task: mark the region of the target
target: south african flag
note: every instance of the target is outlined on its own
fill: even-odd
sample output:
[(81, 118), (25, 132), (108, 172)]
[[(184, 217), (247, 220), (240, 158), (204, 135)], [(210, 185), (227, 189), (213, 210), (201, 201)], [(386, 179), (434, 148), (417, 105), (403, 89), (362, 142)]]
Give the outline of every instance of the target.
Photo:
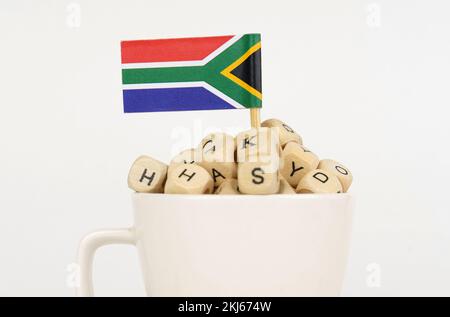
[(261, 85), (261, 43), (259, 34), (238, 35), (171, 39), (125, 41), (121, 42), (122, 60), (122, 74), (124, 109), (125, 112), (143, 112), (231, 109), (260, 108), (262, 100)]

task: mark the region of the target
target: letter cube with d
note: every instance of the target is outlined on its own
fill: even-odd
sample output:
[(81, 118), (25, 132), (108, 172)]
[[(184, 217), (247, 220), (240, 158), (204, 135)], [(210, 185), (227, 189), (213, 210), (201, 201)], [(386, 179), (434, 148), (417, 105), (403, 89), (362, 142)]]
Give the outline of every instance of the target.
[(337, 177), (328, 171), (317, 169), (306, 174), (300, 181), (296, 189), (296, 193), (342, 193), (342, 186)]
[(343, 192), (347, 192), (352, 182), (353, 178), (351, 173), (348, 168), (347, 168), (343, 165), (340, 163), (333, 160), (327, 159), (325, 159), (320, 161), (318, 168), (329, 172), (336, 176), (339, 180), (343, 188)]

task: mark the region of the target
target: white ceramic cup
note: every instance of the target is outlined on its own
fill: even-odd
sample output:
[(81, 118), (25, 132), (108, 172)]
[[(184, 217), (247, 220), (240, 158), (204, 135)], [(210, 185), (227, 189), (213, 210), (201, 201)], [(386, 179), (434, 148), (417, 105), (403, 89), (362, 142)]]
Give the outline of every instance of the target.
[(97, 248), (109, 244), (128, 244), (137, 246), (147, 295), (154, 296), (339, 296), (343, 280), (349, 246), (353, 201), (350, 194), (310, 194), (261, 196), (245, 195), (235, 196), (197, 195), (132, 194), (135, 224), (132, 228), (99, 231), (89, 234), (82, 240), (79, 251), (80, 281), (78, 296), (93, 296), (93, 290), (91, 273), (94, 254)]

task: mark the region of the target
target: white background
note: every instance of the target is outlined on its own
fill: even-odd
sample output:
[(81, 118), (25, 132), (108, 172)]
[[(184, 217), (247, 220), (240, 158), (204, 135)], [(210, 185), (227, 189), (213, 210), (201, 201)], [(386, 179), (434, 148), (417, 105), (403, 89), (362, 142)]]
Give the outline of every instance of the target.
[[(0, 5), (0, 108), (0, 295), (72, 296), (70, 263), (74, 262), (78, 243), (83, 234), (97, 228), (131, 225), (130, 191), (125, 183), (129, 166), (137, 156), (145, 153), (167, 162), (181, 142), (196, 143), (212, 127), (235, 131), (247, 128), (250, 119), (247, 111), (182, 112), (126, 115), (122, 112), (121, 85), (120, 40), (261, 32), (263, 37), (263, 79), (264, 99), (263, 118), (276, 117), (285, 120), (301, 134), (306, 145), (322, 157), (335, 158), (351, 168), (355, 180), (351, 190), (357, 198), (351, 254), (343, 295), (351, 296), (406, 295), (450, 295), (450, 241), (449, 136), (450, 32), (450, 3), (445, 0), (240, 1), (45, 1), (1, 0)], [(144, 295), (135, 249), (123, 246), (100, 249), (96, 260), (95, 281), (97, 295)]]

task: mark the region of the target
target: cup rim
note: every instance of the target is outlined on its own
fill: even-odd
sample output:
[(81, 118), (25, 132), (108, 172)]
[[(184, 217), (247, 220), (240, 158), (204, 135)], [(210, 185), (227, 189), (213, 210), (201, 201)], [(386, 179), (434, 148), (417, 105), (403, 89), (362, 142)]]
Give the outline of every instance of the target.
[(352, 193), (342, 193), (336, 194), (332, 193), (322, 194), (283, 194), (261, 195), (248, 195), (244, 194), (230, 195), (224, 195), (206, 194), (202, 195), (196, 194), (197, 195), (187, 194), (174, 194), (152, 193), (139, 193), (135, 192), (130, 195), (134, 198), (140, 198), (145, 199), (149, 198), (162, 199), (168, 198), (167, 199), (175, 198), (173, 199), (200, 200), (252, 200), (256, 199), (261, 200), (270, 200), (274, 199), (281, 200), (302, 200), (300, 201), (309, 200), (343, 200), (355, 197)]

